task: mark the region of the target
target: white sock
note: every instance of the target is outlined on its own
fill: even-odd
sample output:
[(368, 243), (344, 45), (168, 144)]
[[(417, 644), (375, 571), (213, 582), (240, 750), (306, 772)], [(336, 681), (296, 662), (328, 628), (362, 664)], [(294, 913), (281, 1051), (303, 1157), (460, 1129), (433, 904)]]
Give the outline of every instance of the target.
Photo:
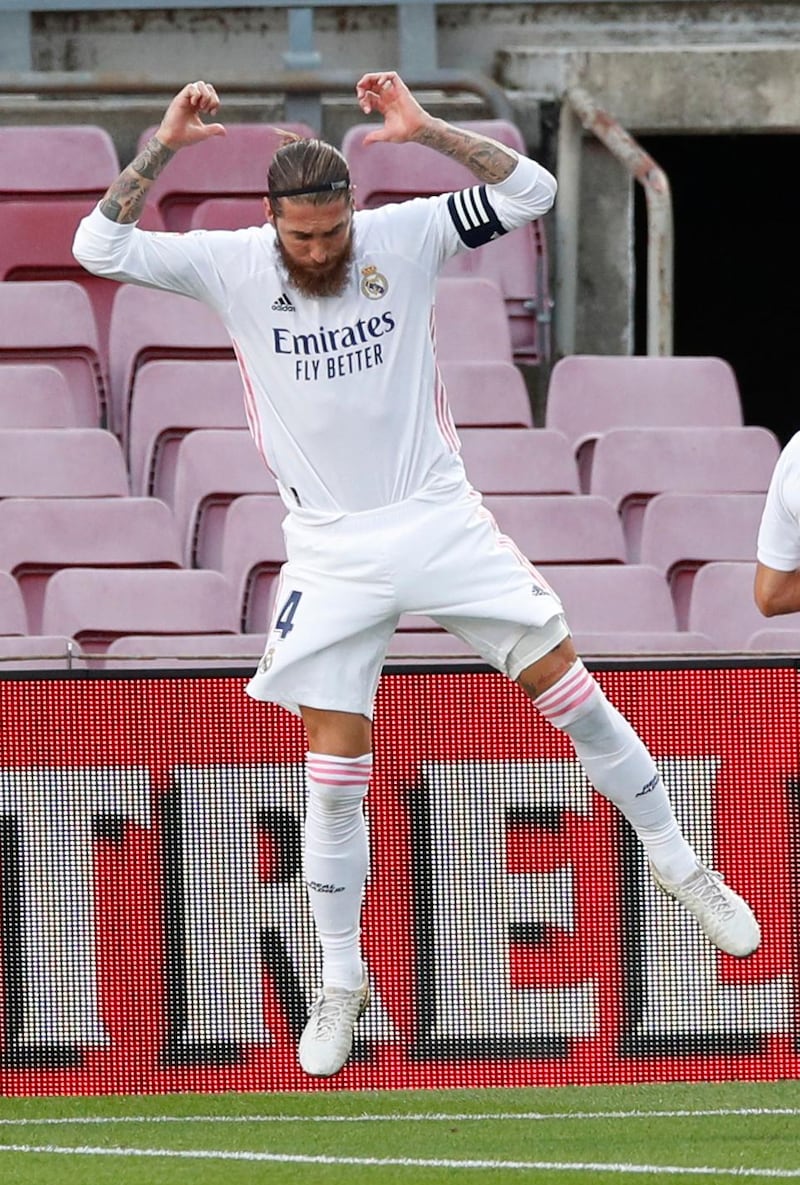
[(664, 879), (673, 883), (682, 881), (696, 869), (697, 856), (680, 832), (666, 789), (649, 752), (629, 723), (608, 700), (597, 682), (590, 675), (581, 661), (577, 660), (566, 674), (550, 689), (535, 699), (535, 705), (546, 719), (569, 736), (586, 774), (597, 790), (619, 808), (637, 833), (657, 871)]
[(307, 803), (303, 860), (303, 872), (323, 954), (323, 985), (355, 989), (361, 985), (363, 975), (360, 941), (360, 919), (363, 891), (369, 864), (369, 854), (363, 804), (372, 770), (372, 754), (349, 758), (308, 753), (306, 759)]

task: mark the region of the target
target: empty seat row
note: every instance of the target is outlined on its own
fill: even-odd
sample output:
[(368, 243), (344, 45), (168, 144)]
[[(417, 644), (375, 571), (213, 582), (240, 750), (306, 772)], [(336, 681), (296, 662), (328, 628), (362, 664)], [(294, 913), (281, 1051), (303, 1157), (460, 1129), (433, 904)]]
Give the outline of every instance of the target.
[[(29, 647), (23, 596), (12, 576), (0, 571), (0, 657), (31, 655), (73, 639), (83, 655), (122, 653), (135, 637), (138, 656), (143, 656), (150, 637), (156, 654), (177, 653), (198, 658), (229, 655), (258, 658), (265, 630), (241, 631), (234, 587), (222, 573), (209, 570), (68, 568), (58, 571), (49, 579), (43, 605), (41, 634)], [(579, 567), (568, 565), (545, 566), (540, 570), (562, 598), (579, 652), (584, 655), (736, 653), (757, 651), (798, 654), (798, 630), (788, 619), (778, 619), (766, 625), (752, 602), (753, 564), (716, 562), (703, 567), (693, 587), (688, 630), (677, 630), (666, 581), (656, 570), (644, 565)], [(428, 620), (404, 615), (389, 654), (467, 657), (470, 653), (465, 644), (439, 633)]]
[[(285, 557), (282, 523), (287, 511), (253, 449), (240, 455), (250, 459), (252, 481), (235, 448), (226, 458), (236, 461), (231, 470), (241, 481), (210, 482), (206, 459), (225, 460), (225, 447), (248, 441), (242, 433), (191, 433), (185, 443), (197, 466), (181, 470), (175, 510), (157, 497), (124, 497), (112, 479), (96, 496), (0, 497), (0, 569), (15, 575), (25, 594), (31, 631), (40, 627), (43, 590), (48, 576), (58, 568), (70, 566), (133, 566), (206, 567), (221, 570), (234, 584), (245, 630), (259, 629), (266, 619), (272, 581)], [(733, 494), (700, 495), (667, 493), (655, 497), (645, 510), (641, 563), (667, 580), (678, 628), (687, 629), (692, 586), (699, 569), (716, 560), (747, 562), (752, 560), (765, 495)], [(620, 520), (609, 501), (597, 495), (486, 495), (484, 504), (499, 526), (535, 565), (626, 565), (626, 543)]]
[[(666, 548), (735, 547), (734, 553), (719, 558), (740, 558), (748, 546), (754, 555), (756, 524), (780, 446), (772, 433), (757, 427), (718, 429), (613, 429), (599, 436), (591, 493), (580, 495), (576, 463), (565, 436), (556, 430), (519, 427), (461, 427), (462, 454), (470, 480), (494, 502), (492, 509), (529, 556), (542, 554), (538, 542), (559, 541), (562, 552), (574, 549), (573, 557), (661, 563)], [(173, 507), (184, 547), (184, 563), (204, 566), (215, 563), (216, 522), (233, 499), (244, 494), (277, 494), (277, 485), (241, 421), (231, 368), (226, 367), (214, 387), (228, 395), (217, 402), (209, 390), (203, 415), (232, 427), (187, 428), (188, 406), (170, 417), (157, 397), (163, 374), (154, 374), (152, 413), (132, 442), (133, 480), (129, 476), (121, 444), (111, 432), (98, 428), (0, 429), (0, 497), (61, 497), (160, 496)], [(565, 495), (566, 503), (549, 505), (559, 524), (542, 540), (541, 508), (509, 500), (522, 495)], [(688, 495), (684, 502), (661, 501), (651, 510), (652, 499), (664, 493)], [(742, 494), (740, 503), (702, 499), (714, 493)], [(591, 541), (602, 554), (586, 555)], [(186, 389), (184, 403), (188, 405), (193, 392)]]

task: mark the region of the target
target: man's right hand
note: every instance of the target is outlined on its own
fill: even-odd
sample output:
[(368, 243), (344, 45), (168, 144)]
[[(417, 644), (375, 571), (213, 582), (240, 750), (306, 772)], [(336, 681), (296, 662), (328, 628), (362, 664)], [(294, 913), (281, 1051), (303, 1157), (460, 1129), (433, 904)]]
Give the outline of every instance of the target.
[(160, 143), (173, 152), (218, 135), (225, 135), (225, 127), (218, 123), (204, 123), (202, 115), (215, 115), (220, 105), (220, 100), (213, 86), (203, 81), (198, 81), (186, 85), (173, 99), (166, 111), (156, 135)]

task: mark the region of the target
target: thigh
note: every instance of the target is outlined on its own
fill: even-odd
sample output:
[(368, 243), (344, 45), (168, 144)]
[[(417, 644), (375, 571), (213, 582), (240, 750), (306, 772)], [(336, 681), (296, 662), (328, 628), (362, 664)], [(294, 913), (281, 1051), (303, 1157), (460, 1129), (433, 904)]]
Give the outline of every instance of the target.
[(362, 715), (370, 718), (385, 653), (398, 617), (384, 588), (371, 582), (338, 579), (328, 573), (304, 571), (288, 563), (282, 569), (264, 655), (247, 689), (252, 698), (279, 703), (298, 714), (300, 706)]
[[(426, 613), (444, 628), (463, 638), (488, 662), (505, 671), (508, 653), (526, 633), (542, 629), (555, 619), (563, 620), (563, 606), (548, 583), (508, 536), (504, 535), (477, 496), (464, 500), (432, 519), (418, 546), (420, 557), (415, 570), (416, 584), (413, 597), (405, 599), (404, 611)], [(559, 628), (553, 646), (569, 633), (565, 624)]]

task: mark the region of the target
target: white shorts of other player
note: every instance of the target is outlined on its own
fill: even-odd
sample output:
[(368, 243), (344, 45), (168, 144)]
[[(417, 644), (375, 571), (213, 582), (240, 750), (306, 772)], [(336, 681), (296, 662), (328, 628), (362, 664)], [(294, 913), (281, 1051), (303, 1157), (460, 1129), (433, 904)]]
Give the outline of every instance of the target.
[[(288, 559), (281, 572), (265, 654), (246, 691), (255, 699), (278, 702), (295, 713), (300, 705), (372, 716), (374, 699), (387, 648), (401, 613), (422, 613), (464, 640), (488, 663), (515, 679), (522, 668), (551, 650), (569, 633), (558, 597), (508, 536), (503, 535), (477, 492), (466, 483), (453, 492), (426, 491), (395, 505), (350, 515), (322, 525), (308, 525), (289, 513), (284, 523)], [(535, 632), (508, 663), (510, 651), (530, 632), (541, 630), (541, 647)]]

